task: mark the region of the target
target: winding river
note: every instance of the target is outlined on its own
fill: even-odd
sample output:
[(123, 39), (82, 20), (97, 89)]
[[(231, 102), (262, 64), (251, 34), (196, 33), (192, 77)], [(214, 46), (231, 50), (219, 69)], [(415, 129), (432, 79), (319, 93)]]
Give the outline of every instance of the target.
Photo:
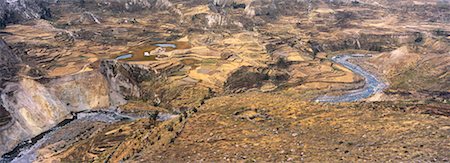
[(369, 57), (369, 55), (353, 54), (349, 55), (339, 55), (332, 58), (332, 61), (341, 65), (349, 69), (355, 73), (365, 78), (365, 84), (364, 88), (356, 90), (351, 91), (346, 94), (338, 96), (327, 96), (327, 95), (319, 97), (314, 101), (318, 102), (327, 102), (331, 103), (346, 102), (353, 102), (365, 99), (381, 91), (388, 86), (374, 75), (357, 65), (348, 62), (348, 59), (354, 58)]
[[(142, 117), (133, 117), (110, 111), (88, 111), (86, 112), (74, 113), (73, 118), (65, 120), (52, 129), (18, 145), (14, 150), (4, 155), (0, 159), (0, 163), (7, 162), (24, 162), (33, 161), (36, 156), (36, 151), (50, 135), (64, 125), (82, 120), (99, 121), (105, 121), (111, 123), (127, 120), (133, 120), (137, 118), (144, 118)], [(348, 62), (348, 59), (355, 58), (368, 57), (368, 55), (352, 54), (350, 55), (340, 55), (332, 58), (333, 62), (340, 64), (365, 78), (365, 87), (361, 89), (355, 90), (343, 95), (337, 96), (327, 96), (327, 95), (319, 97), (314, 101), (318, 102), (327, 102), (331, 103), (346, 102), (352, 102), (361, 100), (369, 97), (383, 90), (388, 86), (374, 75), (357, 65)], [(172, 114), (158, 114), (158, 119), (162, 121), (172, 118)]]

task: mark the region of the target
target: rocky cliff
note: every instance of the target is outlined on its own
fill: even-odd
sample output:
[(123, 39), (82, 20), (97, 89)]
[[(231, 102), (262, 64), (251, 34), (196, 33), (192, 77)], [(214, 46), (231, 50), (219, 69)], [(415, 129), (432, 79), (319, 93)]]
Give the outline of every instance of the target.
[(49, 8), (47, 8), (48, 4), (46, 1), (42, 0), (0, 0), (0, 28), (4, 27), (9, 23), (15, 23), (22, 22), (28, 20), (40, 18), (42, 18), (46, 19), (51, 18), (51, 14)]
[(100, 65), (100, 69), (101, 73), (105, 76), (108, 82), (110, 92), (110, 96), (112, 105), (117, 105), (125, 103), (127, 99), (133, 98), (137, 98), (141, 97), (141, 91), (139, 85), (142, 81), (157, 77), (158, 72), (144, 66), (123, 63), (115, 60), (103, 60)]
[(18, 72), (19, 68), (19, 64), (21, 63), (21, 59), (17, 56), (13, 54), (12, 50), (10, 48), (4, 40), (0, 38), (0, 75), (1, 73), (0, 80), (0, 85), (2, 80), (7, 80), (11, 78)]
[[(129, 98), (142, 96), (138, 84), (144, 80), (153, 78), (158, 73), (142, 66), (132, 65), (111, 60), (101, 62), (100, 71), (96, 70), (88, 71), (71, 75), (53, 78), (42, 78), (36, 80), (26, 76), (18, 77), (16, 75), (16, 80), (5, 80), (1, 90), (0, 109), (0, 145), (0, 155), (1, 155), (11, 150), (21, 142), (31, 138), (50, 129), (65, 119), (70, 118), (72, 113), (89, 110), (101, 109), (105, 109), (122, 104)], [(20, 59), (4, 47), (2, 50), (2, 65), (13, 67)]]
[[(15, 55), (13, 53), (9, 47), (3, 39), (0, 39), (0, 92), (4, 91), (3, 90), (3, 86), (4, 82), (12, 80), (16, 75), (20, 68), (19, 65), (21, 63), (21, 59)], [(12, 118), (10, 114), (3, 105), (3, 103), (1, 99), (0, 102), (0, 130), (2, 130), (5, 128), (9, 127), (12, 123)]]
[(5, 82), (5, 88), (1, 94), (2, 107), (9, 113), (12, 118), (8, 126), (1, 128), (0, 133), (0, 154), (4, 154), (5, 152), (9, 151), (18, 144), (23, 141), (31, 138), (53, 127), (65, 119), (70, 117), (71, 113), (98, 108), (108, 108), (110, 103), (109, 100), (108, 89), (106, 81), (100, 73), (93, 71), (80, 74), (50, 80), (49, 82), (43, 83), (31, 79), (25, 78), (19, 79), (19, 82)]
[(172, 3), (168, 0), (61, 0), (54, 3), (56, 7), (51, 9), (59, 10), (63, 6), (68, 7), (66, 9), (71, 11), (81, 9), (81, 10), (96, 11), (107, 11), (115, 13), (132, 12), (136, 12), (146, 10), (157, 10), (159, 9), (164, 10), (175, 11)]

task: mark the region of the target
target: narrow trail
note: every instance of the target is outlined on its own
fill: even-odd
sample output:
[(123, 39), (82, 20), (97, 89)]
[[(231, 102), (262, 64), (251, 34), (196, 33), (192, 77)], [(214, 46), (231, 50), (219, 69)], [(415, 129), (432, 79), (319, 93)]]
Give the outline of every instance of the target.
[(364, 88), (356, 90), (351, 91), (346, 94), (338, 96), (327, 96), (327, 95), (319, 97), (314, 101), (318, 102), (327, 102), (331, 103), (346, 102), (352, 102), (361, 100), (369, 97), (381, 91), (387, 87), (387, 85), (379, 79), (373, 74), (365, 70), (359, 66), (348, 62), (348, 59), (355, 58), (368, 57), (367, 55), (353, 54), (347, 55), (339, 55), (332, 58), (332, 61), (341, 65), (349, 69), (355, 73), (360, 75), (365, 78), (365, 84)]

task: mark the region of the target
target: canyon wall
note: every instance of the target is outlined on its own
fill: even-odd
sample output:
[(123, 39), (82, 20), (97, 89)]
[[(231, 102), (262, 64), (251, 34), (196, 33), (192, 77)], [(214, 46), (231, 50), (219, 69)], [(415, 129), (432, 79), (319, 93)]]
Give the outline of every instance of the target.
[(98, 72), (92, 71), (90, 72), (63, 77), (56, 79), (52, 79), (47, 83), (41, 83), (32, 79), (23, 78), (16, 82), (5, 82), (3, 90), (1, 94), (2, 107), (10, 114), (10, 120), (7, 124), (0, 128), (0, 155), (12, 150), (16, 145), (23, 141), (31, 138), (43, 132), (52, 128), (65, 119), (70, 118), (70, 113), (99, 108), (108, 108), (110, 103), (107, 84), (105, 78)]
[(4, 41), (0, 39), (0, 63), (1, 67), (0, 94), (0, 145), (0, 156), (11, 150), (20, 143), (24, 141), (32, 138), (50, 129), (67, 118), (71, 118), (72, 113), (89, 110), (98, 109), (108, 109), (125, 103), (128, 98), (136, 98), (141, 96), (139, 85), (143, 80), (150, 80), (157, 77), (158, 72), (142, 66), (128, 64), (112, 60), (101, 61), (100, 67), (90, 71), (86, 71), (69, 75), (52, 78), (42, 77), (34, 78), (24, 75), (29, 66), (22, 62), (19, 56), (15, 55)]
[(100, 72), (106, 77), (109, 88), (110, 100), (112, 105), (116, 106), (125, 103), (127, 99), (134, 98), (138, 98), (142, 96), (142, 95), (139, 85), (143, 80), (156, 79), (159, 73), (156, 71), (142, 65), (138, 65), (128, 64), (114, 60), (103, 60), (100, 64)]
[(28, 20), (42, 18), (46, 19), (51, 18), (50, 8), (47, 8), (48, 4), (45, 0), (0, 0), (0, 28), (4, 27), (9, 23), (15, 23), (22, 22)]

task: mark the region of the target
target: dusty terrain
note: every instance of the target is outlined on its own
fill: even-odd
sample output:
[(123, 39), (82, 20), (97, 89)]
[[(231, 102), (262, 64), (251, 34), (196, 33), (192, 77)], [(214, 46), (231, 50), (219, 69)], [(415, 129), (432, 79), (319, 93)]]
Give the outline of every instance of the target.
[(384, 104), (380, 103), (329, 105), (312, 104), (281, 95), (251, 93), (238, 95), (226, 96), (210, 100), (200, 108), (198, 113), (189, 118), (183, 131), (173, 143), (159, 150), (150, 149), (143, 152), (135, 161), (158, 161), (176, 162), (186, 160), (200, 160), (217, 162), (226, 161), (263, 161), (276, 162), (283, 161), (296, 162), (300, 161), (311, 162), (332, 162), (336, 161), (351, 162), (359, 162), (363, 161), (374, 162), (395, 161), (393, 162), (414, 160), (419, 161), (448, 161), (449, 139), (448, 132), (448, 117), (419, 114), (414, 113), (414, 110), (423, 107), (404, 104)]
[[(9, 2), (0, 0), (1, 13), (6, 13), (0, 19), (0, 60), (1, 72), (0, 129), (0, 154), (18, 154), (16, 161), (57, 162), (117, 162), (122, 160), (130, 162), (240, 161), (295, 162), (403, 161), (448, 162), (450, 146), (450, 45), (450, 3), (444, 0), (389, 1), (383, 0), (337, 1), (317, 0), (288, 0), (284, 1), (264, 0), (140, 0), (136, 1), (78, 0)], [(346, 54), (371, 54), (371, 57), (348, 60), (379, 78), (388, 87), (368, 98), (348, 103), (318, 103), (313, 101), (322, 96), (340, 96), (367, 87), (366, 79), (342, 65), (333, 62), (332, 57)], [(12, 152), (19, 143), (34, 138), (27, 153)], [(114, 112), (128, 118), (123, 119), (105, 118), (99, 110)], [(75, 116), (74, 120), (55, 129), (63, 120)], [(130, 53), (132, 58), (115, 59)], [(50, 130), (43, 138), (38, 140), (39, 135)], [(94, 113), (99, 116), (80, 116)], [(158, 44), (170, 44), (160, 48)]]

